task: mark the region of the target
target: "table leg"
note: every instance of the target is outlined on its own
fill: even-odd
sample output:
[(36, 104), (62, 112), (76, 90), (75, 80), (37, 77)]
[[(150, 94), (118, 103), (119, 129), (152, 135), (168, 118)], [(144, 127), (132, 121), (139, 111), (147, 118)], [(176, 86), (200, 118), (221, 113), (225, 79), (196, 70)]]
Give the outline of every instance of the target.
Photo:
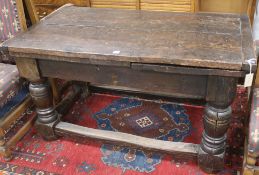
[(54, 132), (54, 128), (56, 124), (60, 121), (59, 118), (58, 114), (54, 108), (53, 105), (53, 98), (48, 82), (45, 78), (40, 80), (31, 82), (29, 87), (30, 93), (31, 95), (35, 105), (36, 105), (37, 119), (35, 124), (37, 132), (45, 139), (48, 140), (52, 140), (56, 139), (55, 133)]
[(198, 162), (201, 169), (208, 173), (215, 173), (221, 171), (224, 167), (224, 160), (226, 141), (227, 136), (226, 134), (229, 124), (231, 116), (232, 111), (230, 106), (235, 96), (236, 88), (236, 79), (232, 78), (211, 76), (208, 80), (207, 95), (207, 99), (208, 103), (205, 109), (203, 118), (204, 130), (202, 137), (202, 139), (198, 156)]

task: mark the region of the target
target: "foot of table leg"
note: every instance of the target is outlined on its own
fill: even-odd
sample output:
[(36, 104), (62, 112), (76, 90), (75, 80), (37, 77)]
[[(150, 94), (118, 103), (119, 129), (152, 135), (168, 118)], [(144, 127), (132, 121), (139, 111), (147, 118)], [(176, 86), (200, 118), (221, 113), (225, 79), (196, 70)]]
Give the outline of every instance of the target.
[(212, 108), (214, 107), (208, 105), (205, 110), (204, 119), (204, 130), (200, 147), (198, 158), (199, 165), (205, 172), (212, 173), (218, 172), (224, 168), (224, 159), (226, 140), (226, 136), (227, 128), (228, 128), (231, 115), (231, 107), (229, 107), (225, 109), (220, 109)]
[(55, 110), (53, 106), (53, 99), (52, 94), (50, 90), (50, 88), (46, 80), (40, 80), (36, 82), (31, 82), (30, 87), (29, 85), (30, 93), (31, 95), (35, 105), (36, 105), (36, 111), (38, 115), (37, 120), (35, 124), (37, 132), (45, 139), (48, 140), (52, 140), (56, 139), (55, 133), (54, 132), (54, 128), (56, 124), (60, 121), (59, 118), (58, 114)]

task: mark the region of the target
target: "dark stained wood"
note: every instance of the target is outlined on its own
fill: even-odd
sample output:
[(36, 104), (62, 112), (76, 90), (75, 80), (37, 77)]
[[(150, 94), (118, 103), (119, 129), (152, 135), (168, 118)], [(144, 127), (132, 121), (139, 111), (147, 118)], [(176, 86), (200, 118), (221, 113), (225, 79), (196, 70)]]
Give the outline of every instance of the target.
[[(163, 142), (126, 134), (100, 131), (60, 122), (60, 118), (52, 104), (52, 95), (43, 77), (50, 77), (71, 80), (85, 81), (87, 85), (92, 85), (105, 88), (181, 98), (204, 99), (208, 102), (204, 115), (204, 131), (198, 154), (199, 166), (208, 173), (214, 173), (222, 170), (224, 163), (226, 132), (231, 114), (230, 105), (235, 95), (237, 80), (245, 75), (249, 69), (247, 61), (254, 56), (251, 33), (247, 17), (228, 14), (194, 14), (138, 11), (82, 8), (71, 5), (66, 5), (54, 13), (42, 20), (40, 24), (32, 28), (28, 32), (6, 42), (4, 46), (8, 48), (9, 54), (15, 57), (18, 63), (17, 65), (22, 76), (32, 81), (30, 88), (31, 95), (37, 108), (38, 118), (36, 122), (37, 131), (46, 139), (56, 139), (58, 135), (83, 138), (89, 137), (132, 144), (136, 146), (143, 146), (148, 148), (180, 153), (185, 156), (189, 154), (197, 156), (197, 147), (192, 144)], [(256, 62), (251, 71), (256, 67)]]
[(131, 67), (132, 69), (146, 71), (162, 72), (167, 73), (183, 74), (188, 75), (186, 74), (193, 75), (214, 75), (234, 77), (244, 77), (245, 72), (241, 71), (222, 70), (218, 69), (210, 69), (206, 68), (200, 69), (189, 67), (176, 66), (166, 65), (149, 64), (133, 63), (132, 62)]
[(9, 47), (10, 54), (14, 56), (25, 57), (31, 57), (40, 59), (61, 60), (70, 62), (87, 63), (99, 60), (120, 63), (151, 63), (176, 65), (209, 68), (213, 68), (235, 70), (242, 70), (246, 60), (255, 54), (251, 52), (251, 46), (243, 44), (252, 42), (250, 36), (252, 34), (246, 31), (250, 29), (248, 19), (238, 15), (226, 15), (206, 14), (207, 13), (198, 14), (158, 12), (106, 9), (99, 9), (80, 7), (75, 7), (72, 5), (67, 5), (44, 19), (40, 24), (33, 28), (28, 32), (19, 36), (14, 40), (8, 41), (5, 45)]
[(224, 109), (228, 107), (232, 102), (236, 94), (237, 79), (236, 78), (228, 77), (213, 76), (209, 76), (207, 82), (207, 90), (206, 101), (211, 105), (215, 107), (220, 109)]
[(72, 84), (74, 85), (70, 85), (72, 86), (72, 90), (71, 90), (67, 93), (66, 93), (64, 98), (62, 100), (55, 108), (58, 113), (62, 115), (62, 116), (67, 114), (67, 113), (70, 109), (70, 108), (73, 104), (78, 98), (79, 97), (81, 92), (82, 92), (82, 89), (80, 85), (78, 84)]
[(49, 85), (45, 79), (37, 79), (39, 80), (32, 81), (29, 86), (30, 94), (36, 107), (36, 111), (38, 116), (36, 121), (35, 123), (36, 129), (41, 136), (43, 136), (44, 139), (48, 140), (52, 140), (56, 139), (56, 136), (54, 132), (54, 127), (60, 120), (59, 121), (59, 116), (53, 105), (53, 98)]
[(207, 85), (207, 95), (206, 99), (208, 103), (206, 106), (203, 118), (204, 131), (202, 137), (198, 158), (199, 165), (202, 169), (208, 173), (216, 173), (224, 168), (224, 159), (226, 143), (227, 136), (226, 133), (229, 126), (230, 121), (232, 112), (230, 104), (231, 105), (235, 96), (236, 89), (237, 85), (237, 78), (226, 77), (210, 76), (209, 75)]
[[(206, 94), (207, 84), (207, 76), (201, 76), (187, 75), (181, 74), (163, 73), (151, 71), (144, 71), (131, 69), (126, 67), (110, 66), (95, 65), (53, 61), (43, 60), (39, 60), (38, 63), (41, 70), (41, 76), (47, 77), (64, 78), (68, 80), (75, 80), (89, 82), (94, 85), (98, 86), (107, 87), (114, 89), (121, 89), (130, 91), (141, 92), (145, 92), (151, 94), (169, 96), (183, 98), (190, 98), (201, 99), (205, 98)], [(191, 89), (188, 87), (192, 87)]]
[(120, 132), (107, 131), (96, 129), (89, 128), (76, 125), (65, 122), (59, 122), (56, 126), (55, 131), (57, 135), (65, 137), (73, 138), (79, 141), (88, 138), (93, 138), (95, 139), (118, 143), (150, 149), (163, 151), (168, 153), (177, 154), (181, 154), (183, 158), (184, 157), (192, 157), (197, 159), (197, 154), (199, 149), (199, 145), (197, 144), (178, 142), (173, 142), (153, 139), (134, 135)]

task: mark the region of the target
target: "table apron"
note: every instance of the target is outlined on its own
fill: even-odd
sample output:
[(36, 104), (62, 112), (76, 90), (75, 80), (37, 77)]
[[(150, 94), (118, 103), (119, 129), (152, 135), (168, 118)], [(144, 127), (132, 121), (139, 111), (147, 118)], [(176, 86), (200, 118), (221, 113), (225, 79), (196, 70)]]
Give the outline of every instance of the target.
[(150, 94), (166, 96), (185, 98), (202, 99), (206, 97), (207, 80), (207, 76), (195, 75), (189, 75), (169, 73), (164, 73), (151, 71), (137, 70), (125, 67), (111, 66), (107, 66), (84, 64), (75, 63), (38, 60), (38, 64), (41, 76), (46, 77), (58, 78), (62, 79), (71, 80), (75, 80), (88, 82), (95, 86), (104, 87), (129, 91), (146, 93)]

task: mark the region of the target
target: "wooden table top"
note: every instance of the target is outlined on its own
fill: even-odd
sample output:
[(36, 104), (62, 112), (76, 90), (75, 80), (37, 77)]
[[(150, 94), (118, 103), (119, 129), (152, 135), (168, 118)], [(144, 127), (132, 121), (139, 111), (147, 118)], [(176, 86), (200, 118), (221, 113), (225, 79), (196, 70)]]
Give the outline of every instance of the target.
[(100, 9), (81, 7), (77, 7), (70, 4), (64, 6), (44, 19), (37, 25), (33, 27), (27, 32), (23, 33), (3, 44), (9, 49), (10, 56), (65, 61), (82, 63), (130, 65), (132, 63), (148, 63), (187, 66), (206, 68), (212, 68), (232, 70), (248, 70), (248, 65), (247, 60), (255, 57), (251, 30), (248, 17), (244, 15), (199, 13), (196, 14), (186, 13), (159, 12), (110, 9)]

